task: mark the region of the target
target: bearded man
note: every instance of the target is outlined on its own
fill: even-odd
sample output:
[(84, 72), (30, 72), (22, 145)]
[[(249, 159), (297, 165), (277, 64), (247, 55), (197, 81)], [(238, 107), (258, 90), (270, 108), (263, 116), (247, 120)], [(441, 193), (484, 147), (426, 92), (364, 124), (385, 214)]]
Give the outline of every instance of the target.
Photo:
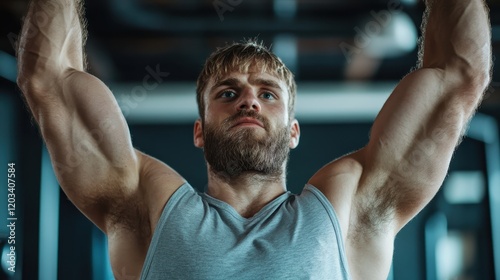
[[(76, 0), (34, 0), (30, 5), (19, 44), (19, 84), (47, 145), (62, 189), (76, 206), (107, 235), (111, 264), (116, 278), (167, 279), (386, 279), (390, 269), (395, 237), (399, 230), (431, 200), (443, 182), (453, 153), (490, 80), (491, 57), (490, 28), (486, 8), (482, 0), (428, 0), (424, 21), (421, 55), (418, 68), (402, 79), (385, 104), (374, 122), (369, 141), (366, 146), (329, 163), (312, 176), (300, 195), (287, 192), (285, 177), (289, 149), (297, 147), (301, 131), (294, 115), (296, 87), (293, 75), (277, 57), (264, 47), (253, 42), (235, 44), (219, 49), (209, 57), (198, 79), (197, 95), (200, 117), (194, 124), (194, 145), (204, 150), (208, 171), (207, 193), (198, 193), (173, 168), (133, 148), (126, 122), (110, 90), (97, 78), (85, 72), (83, 48), (85, 37), (81, 2)], [(73, 160), (81, 149), (85, 149), (85, 156), (75, 165)]]

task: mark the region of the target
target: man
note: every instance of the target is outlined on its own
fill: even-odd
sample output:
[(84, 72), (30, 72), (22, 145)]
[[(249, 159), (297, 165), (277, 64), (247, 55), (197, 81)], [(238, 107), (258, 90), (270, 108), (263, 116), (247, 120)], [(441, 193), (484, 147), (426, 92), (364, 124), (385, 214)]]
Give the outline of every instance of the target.
[(295, 86), (292, 75), (279, 59), (262, 47), (253, 43), (232, 45), (219, 50), (209, 58), (199, 78), (197, 91), (200, 116), (194, 127), (194, 145), (204, 149), (208, 170), (207, 194), (199, 194), (177, 173), (167, 165), (133, 148), (127, 125), (111, 92), (101, 81), (86, 72), (83, 50), (85, 34), (81, 3), (75, 0), (34, 0), (30, 5), (19, 44), (19, 84), (47, 145), (61, 186), (73, 203), (108, 236), (111, 263), (116, 278), (179, 279), (385, 279), (390, 268), (394, 239), (397, 232), (431, 200), (444, 180), (452, 154), (489, 81), (491, 63), (490, 30), (486, 8), (482, 0), (428, 0), (419, 67), (401, 80), (375, 120), (368, 145), (326, 165), (312, 176), (301, 195), (297, 196), (286, 192), (285, 173), (288, 150), (298, 145), (300, 133), (298, 122), (293, 117)]

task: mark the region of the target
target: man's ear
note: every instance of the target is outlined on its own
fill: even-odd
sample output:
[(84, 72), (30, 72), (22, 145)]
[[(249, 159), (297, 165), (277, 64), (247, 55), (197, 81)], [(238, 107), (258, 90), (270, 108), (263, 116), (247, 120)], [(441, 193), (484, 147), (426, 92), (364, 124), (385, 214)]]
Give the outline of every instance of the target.
[(201, 119), (197, 119), (194, 124), (194, 134), (193, 132), (194, 139), (194, 143), (195, 147), (199, 148), (203, 148), (204, 147), (203, 132), (203, 127)]
[(300, 127), (298, 121), (295, 119), (291, 120), (290, 141), (289, 147), (292, 149), (296, 148), (298, 146), (300, 137)]

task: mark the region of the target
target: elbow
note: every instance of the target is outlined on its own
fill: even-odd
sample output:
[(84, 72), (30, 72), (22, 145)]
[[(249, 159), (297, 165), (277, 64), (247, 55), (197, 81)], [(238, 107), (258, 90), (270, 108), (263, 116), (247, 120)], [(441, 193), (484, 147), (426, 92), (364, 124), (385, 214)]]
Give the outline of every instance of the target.
[(476, 107), (478, 106), (487, 91), (491, 81), (491, 72), (490, 68), (486, 69), (477, 69), (465, 75), (464, 80), (464, 87), (468, 93), (472, 95)]
[(444, 74), (445, 82), (453, 92), (461, 92), (471, 98), (471, 101), (477, 105), (481, 100), (483, 96), (486, 92), (491, 80), (491, 73), (492, 73), (490, 61), (484, 60), (482, 61), (476, 61), (476, 63), (456, 63), (444, 68)]
[(478, 74), (478, 85), (481, 90), (482, 93), (485, 93), (488, 89), (490, 87), (491, 79), (492, 81), (493, 65), (491, 61), (490, 61), (488, 65)]
[(492, 74), (492, 60), (491, 49), (488, 44), (482, 48), (478, 48), (474, 55), (460, 55), (455, 52), (456, 54), (438, 58), (439, 57), (428, 58), (424, 61), (423, 68), (427, 68), (439, 70), (442, 81), (448, 86), (445, 88), (455, 91), (460, 88), (462, 91), (482, 97), (490, 83)]
[(464, 94), (466, 94), (476, 101), (475, 103), (481, 101), (483, 97), (486, 92), (491, 80), (491, 74), (489, 70), (478, 69), (474, 69), (458, 75), (459, 80), (457, 85), (461, 90)]
[(25, 95), (40, 91), (43, 86), (44, 82), (48, 81), (42, 76), (44, 71), (40, 71), (35, 67), (29, 64), (24, 62), (22, 58), (21, 60), (20, 58), (18, 66), (17, 84), (21, 90)]
[(462, 77), (465, 83), (470, 86), (472, 90), (476, 91), (477, 93), (481, 95), (485, 92), (491, 81), (492, 71), (492, 66), (491, 57), (488, 57), (488, 59), (478, 60), (473, 64), (469, 64), (465, 69), (461, 71), (462, 73)]
[(23, 93), (27, 93), (30, 83), (31, 79), (30, 78), (32, 75), (32, 69), (25, 64), (23, 57), (18, 57), (18, 69), (17, 78), (16, 82), (19, 87)]
[(16, 80), (18, 86), (24, 94), (26, 94), (32, 91), (29, 89), (33, 88), (33, 86), (32, 79), (30, 79), (30, 75), (26, 75), (25, 73), (18, 73), (17, 80), (17, 82)]
[(44, 93), (48, 92), (48, 85), (46, 80), (39, 76), (35, 75), (18, 74), (17, 80), (17, 84), (25, 98), (26, 98), (29, 104), (31, 100), (35, 101), (43, 98)]
[(38, 80), (30, 75), (22, 74), (18, 74), (17, 80), (17, 84), (21, 91), (23, 95), (27, 98), (31, 99), (35, 96), (37, 92), (42, 92), (41, 85), (41, 80)]
[(21, 90), (25, 95), (40, 94), (49, 91), (53, 89), (54, 83), (61, 75), (67, 67), (55, 60), (46, 58), (36, 53), (24, 51), (18, 54), (18, 67), (17, 84)]
[(468, 115), (473, 114), (478, 107), (482, 101), (486, 92), (490, 82), (491, 76), (489, 71), (474, 70), (463, 73), (459, 76), (460, 82), (454, 86), (459, 89), (456, 91), (458, 95), (463, 102), (464, 108), (468, 108), (466, 110)]
[(455, 63), (457, 64), (455, 72), (459, 72), (459, 76), (463, 81), (462, 86), (472, 92), (473, 92), (482, 97), (486, 91), (491, 81), (492, 73), (492, 62), (491, 49), (479, 51), (482, 55), (476, 56), (476, 59), (468, 59), (464, 58), (460, 59), (462, 61)]
[(30, 99), (34, 98), (41, 97), (47, 93), (53, 91), (57, 80), (60, 76), (56, 70), (55, 72), (56, 67), (47, 67), (47, 65), (34, 65), (30, 63), (24, 63), (20, 62), (17, 69), (19, 69), (16, 82), (18, 86), (24, 95)]

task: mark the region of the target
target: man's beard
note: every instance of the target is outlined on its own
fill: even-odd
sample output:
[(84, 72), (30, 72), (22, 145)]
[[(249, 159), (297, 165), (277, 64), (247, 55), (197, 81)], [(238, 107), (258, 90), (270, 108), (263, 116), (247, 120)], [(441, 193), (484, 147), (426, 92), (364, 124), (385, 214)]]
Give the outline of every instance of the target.
[[(289, 152), (290, 128), (287, 124), (270, 132), (269, 122), (263, 117), (254, 111), (240, 111), (239, 113), (224, 120), (222, 124), (218, 127), (204, 123), (204, 151), (205, 157), (211, 168), (212, 172), (225, 179), (233, 179), (246, 174), (256, 174), (263, 175), (271, 180), (280, 178), (283, 172), (283, 165), (287, 161)], [(268, 134), (259, 136), (253, 128), (239, 128), (231, 129), (236, 120), (243, 117), (249, 117), (254, 118), (261, 122)]]

